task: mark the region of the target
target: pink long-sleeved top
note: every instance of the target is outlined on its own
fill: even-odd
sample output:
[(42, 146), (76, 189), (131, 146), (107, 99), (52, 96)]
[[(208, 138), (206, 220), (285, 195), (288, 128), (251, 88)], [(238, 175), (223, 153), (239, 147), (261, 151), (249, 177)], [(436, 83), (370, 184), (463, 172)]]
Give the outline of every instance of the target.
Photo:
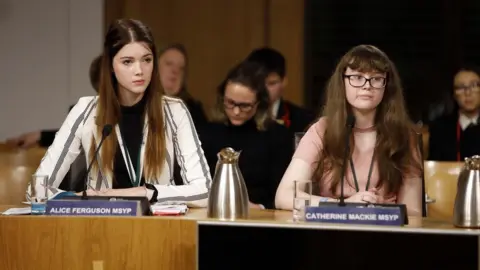
[[(357, 176), (359, 191), (365, 191), (366, 186), (375, 146), (376, 132), (374, 128), (362, 130), (353, 128), (355, 144), (352, 156), (354, 167)], [(383, 188), (378, 189), (378, 193), (381, 197), (381, 202), (390, 203), (399, 203), (406, 204), (409, 214), (414, 215), (421, 215), (421, 198), (422, 194), (421, 175), (421, 171), (416, 172), (412, 171), (404, 174), (402, 186), (397, 194), (386, 194)], [(314, 124), (309, 129), (301, 140), (295, 153), (292, 159), (299, 159), (310, 165), (312, 172), (317, 168), (323, 147), (323, 138), (326, 128), (326, 118), (322, 117)], [(339, 184), (334, 195), (330, 190), (332, 179), (332, 174), (327, 172), (319, 179), (311, 179), (319, 182), (320, 188), (320, 196), (325, 197), (336, 198), (340, 193), (340, 186)], [(356, 193), (355, 185), (351, 167), (348, 165), (345, 175), (344, 193), (346, 198), (350, 197)], [(374, 159), (369, 188), (376, 187), (379, 180), (378, 163)]]

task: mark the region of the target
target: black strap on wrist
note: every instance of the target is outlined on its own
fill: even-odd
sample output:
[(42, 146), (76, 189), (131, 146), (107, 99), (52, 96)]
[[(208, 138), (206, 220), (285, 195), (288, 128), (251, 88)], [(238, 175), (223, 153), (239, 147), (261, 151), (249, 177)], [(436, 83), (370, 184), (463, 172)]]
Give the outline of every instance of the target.
[(152, 203), (156, 203), (158, 201), (157, 196), (158, 198), (158, 191), (154, 185), (147, 183), (145, 183), (145, 187), (148, 189), (153, 190), (153, 194), (152, 197), (149, 202), (152, 204)]

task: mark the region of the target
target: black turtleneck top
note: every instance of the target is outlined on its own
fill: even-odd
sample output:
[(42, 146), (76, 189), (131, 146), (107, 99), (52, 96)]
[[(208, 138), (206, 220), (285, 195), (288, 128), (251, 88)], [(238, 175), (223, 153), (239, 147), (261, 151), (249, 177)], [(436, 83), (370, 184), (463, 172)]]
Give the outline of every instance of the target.
[[(119, 122), (119, 126), (122, 138), (123, 141), (130, 155), (135, 172), (132, 173), (136, 174), (139, 169), (140, 150), (143, 138), (144, 118), (146, 99), (145, 97), (139, 102), (132, 106), (121, 106), (121, 117)], [(114, 189), (119, 188), (129, 188), (133, 187), (119, 144), (118, 143), (114, 160), (114, 180), (112, 184)], [(140, 185), (144, 184), (143, 172), (142, 173)]]
[(254, 121), (250, 120), (241, 126), (226, 125), (222, 123), (210, 123), (200, 127), (198, 131), (204, 152), (209, 165), (212, 177), (214, 177), (217, 160), (217, 155), (220, 150), (226, 147), (231, 147), (236, 151), (242, 150), (239, 160), (239, 167), (245, 181), (249, 196), (250, 202), (264, 205), (266, 208), (273, 209), (276, 191), (280, 181), (293, 155), (293, 136), (288, 129), (281, 125), (273, 121), (266, 131), (259, 131)]

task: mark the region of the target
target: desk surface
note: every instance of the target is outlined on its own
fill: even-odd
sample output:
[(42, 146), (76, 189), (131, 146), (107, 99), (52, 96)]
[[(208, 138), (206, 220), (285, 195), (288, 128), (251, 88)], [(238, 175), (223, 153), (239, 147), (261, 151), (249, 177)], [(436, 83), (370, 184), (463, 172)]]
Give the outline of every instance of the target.
[[(399, 237), (416, 246), (421, 252), (408, 251), (424, 256), (425, 247), (442, 258), (447, 259), (452, 258), (451, 249), (461, 251), (461, 256), (450, 260), (456, 264), (464, 259), (463, 250), (458, 250), (458, 246), (465, 246), (465, 242), (477, 244), (480, 231), (455, 228), (447, 222), (430, 219), (410, 218), (411, 225), (403, 227), (367, 226), (291, 222), (291, 211), (252, 210), (249, 219), (233, 221), (223, 221), (207, 218), (206, 209), (191, 209), (187, 215), (175, 217), (111, 217), (89, 216), (80, 217), (50, 216), (0, 216), (0, 269), (104, 269), (156, 269), (160, 264), (164, 270), (175, 269), (196, 270), (202, 250), (208, 250), (208, 255), (217, 254), (232, 241), (242, 239), (234, 246), (238, 252), (228, 249), (235, 254), (242, 254), (238, 260), (245, 259), (244, 255), (243, 239), (251, 238), (253, 231), (257, 241), (278, 247), (282, 246), (282, 241), (303, 241), (301, 252), (294, 253), (299, 247), (293, 246), (278, 253), (272, 253), (281, 258), (296, 254), (292, 263), (296, 264), (306, 258), (305, 264), (314, 265), (319, 262), (311, 263), (311, 255), (307, 250), (318, 250), (318, 241), (328, 241), (335, 247), (343, 230), (347, 238), (352, 236), (351, 232), (361, 232), (355, 235), (361, 239), (371, 239), (372, 235), (387, 241), (398, 241)], [(204, 248), (199, 250), (200, 234), (202, 230), (204, 237), (206, 231), (215, 232), (206, 236), (211, 242), (203, 242)], [(477, 249), (469, 247), (467, 252), (474, 253), (468, 262), (475, 261), (478, 255)], [(281, 262), (282, 266), (276, 269), (300, 269), (283, 267), (287, 262), (272, 258), (268, 260)], [(15, 206), (0, 205), (0, 212)], [(445, 246), (445, 239), (453, 239), (454, 244)], [(434, 266), (420, 269), (440, 269), (436, 265), (443, 265), (443, 261)], [(260, 254), (264, 249), (259, 245), (258, 251), (251, 254)], [(366, 256), (371, 256), (371, 250), (365, 249)], [(267, 228), (286, 228), (283, 230), (271, 230)], [(372, 234), (367, 232), (385, 232), (385, 234)], [(270, 237), (279, 232), (281, 237)], [(214, 257), (212, 261), (217, 262), (219, 257)], [(357, 250), (348, 254), (358, 254)], [(209, 262), (207, 255), (203, 261)], [(273, 245), (270, 239), (276, 239)], [(401, 251), (401, 244), (396, 248)], [(438, 253), (437, 246), (443, 253)], [(462, 237), (468, 234), (472, 237)]]
[[(190, 209), (186, 215), (178, 217), (174, 216), (152, 217), (134, 217), (144, 219), (167, 219), (194, 220), (201, 225), (224, 226), (240, 226), (281, 228), (296, 229), (311, 229), (334, 230), (357, 231), (372, 231), (385, 232), (408, 233), (433, 234), (468, 235), (480, 235), (480, 229), (466, 229), (454, 227), (451, 222), (429, 218), (413, 217), (409, 217), (409, 225), (401, 227), (387, 226), (358, 225), (346, 224), (319, 223), (309, 222), (292, 222), (292, 211), (272, 210), (263, 210), (251, 209), (250, 214), (248, 219), (237, 220), (233, 221), (208, 218), (206, 209)], [(0, 205), (0, 213), (12, 207), (25, 207), (25, 205), (19, 206), (14, 206)], [(10, 218), (7, 216), (0, 216), (0, 220), (4, 218)], [(127, 217), (114, 217), (116, 218), (129, 218)], [(80, 217), (83, 218), (94, 218), (92, 217)], [(113, 217), (104, 217), (108, 219)]]
[(270, 210), (251, 210), (249, 218), (245, 220), (239, 220), (233, 221), (213, 219), (207, 218), (206, 210), (202, 209), (190, 209), (188, 214), (181, 218), (188, 219), (195, 219), (201, 225), (241, 226), (260, 227), (285, 228), (294, 229), (311, 229), (334, 230), (359, 231), (371, 231), (388, 232), (429, 234), (474, 235), (480, 235), (480, 229), (467, 229), (454, 227), (452, 223), (444, 220), (437, 220), (429, 218), (413, 217), (409, 217), (409, 225), (401, 227), (387, 226), (360, 225), (344, 224), (321, 223), (311, 222), (292, 222), (292, 211)]

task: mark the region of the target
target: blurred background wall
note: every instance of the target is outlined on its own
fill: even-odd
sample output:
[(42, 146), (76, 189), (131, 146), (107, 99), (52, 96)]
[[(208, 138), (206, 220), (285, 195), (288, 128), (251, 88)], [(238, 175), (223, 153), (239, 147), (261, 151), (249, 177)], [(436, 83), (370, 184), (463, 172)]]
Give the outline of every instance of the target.
[(0, 140), (30, 130), (59, 127), (66, 115), (68, 107), (81, 96), (94, 94), (87, 77), (90, 62), (101, 50), (104, 31), (112, 20), (124, 17), (140, 19), (150, 25), (159, 46), (172, 42), (180, 42), (186, 45), (190, 59), (188, 74), (189, 91), (208, 108), (213, 104), (216, 87), (232, 65), (241, 60), (254, 48), (267, 45), (281, 51), (287, 59), (287, 75), (289, 83), (285, 97), (295, 103), (319, 110), (323, 88), (337, 61), (350, 47), (363, 43), (376, 45), (389, 54), (399, 68), (404, 84), (409, 110), (414, 120), (425, 120), (431, 106), (451, 99), (451, 81), (454, 70), (463, 62), (479, 63), (480, 1), (470, 0), (410, 0), (388, 2), (373, 0), (366, 3), (357, 1), (315, 0), (130, 0), (0, 0), (0, 30), (3, 35), (0, 45), (0, 77), (1, 85)]
[(233, 65), (247, 56), (252, 49), (262, 46), (270, 46), (280, 51), (287, 58), (289, 86), (286, 95), (287, 99), (299, 104), (303, 104), (304, 92), (304, 2), (296, 0), (237, 0), (231, 1), (217, 0), (105, 0), (105, 21), (106, 25), (116, 18), (126, 17), (139, 19), (151, 26), (157, 42), (160, 46), (172, 42), (182, 42), (188, 50), (190, 63), (188, 79), (189, 90), (193, 96), (201, 100), (206, 108), (210, 107), (215, 99), (214, 94), (218, 85)]
[(0, 43), (0, 109), (0, 140), (13, 135), (17, 135), (23, 132), (47, 128), (58, 128), (67, 115), (68, 107), (76, 102), (79, 97), (94, 94), (88, 78), (88, 69), (92, 58), (100, 52), (103, 36), (103, 2), (96, 0), (0, 0), (0, 32), (2, 36)]

